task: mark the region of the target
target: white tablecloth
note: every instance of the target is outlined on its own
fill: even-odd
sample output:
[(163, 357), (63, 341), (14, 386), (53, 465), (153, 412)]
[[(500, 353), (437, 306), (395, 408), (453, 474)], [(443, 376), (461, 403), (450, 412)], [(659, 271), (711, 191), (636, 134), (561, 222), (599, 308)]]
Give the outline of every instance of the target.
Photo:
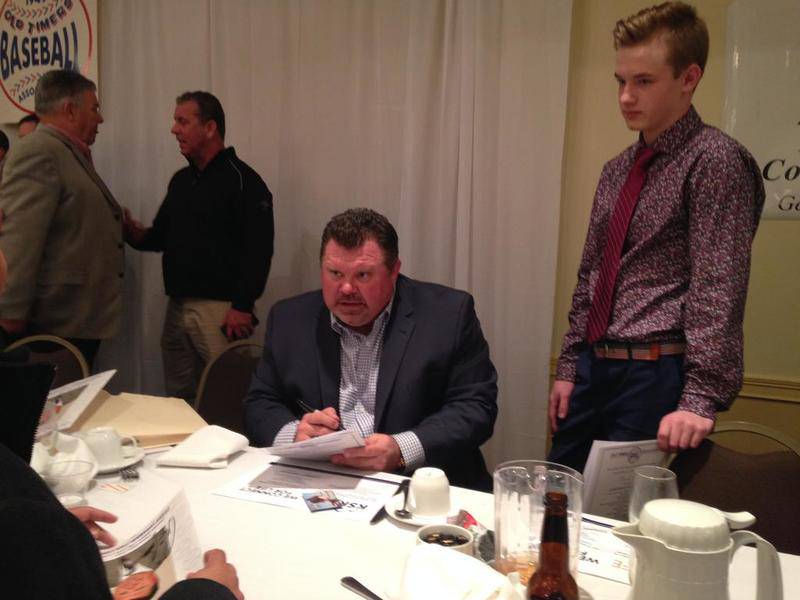
[[(216, 470), (155, 467), (152, 455), (146, 458), (144, 468), (152, 469), (161, 476), (185, 486), (202, 548), (222, 547), (237, 569), (242, 590), (248, 600), (325, 600), (330, 599), (355, 600), (357, 596), (340, 586), (339, 578), (349, 575), (357, 578), (385, 598), (384, 590), (398, 579), (407, 554), (415, 542), (415, 529), (398, 525), (387, 519), (376, 525), (349, 521), (324, 512), (313, 514), (259, 503), (237, 500), (213, 494), (213, 490), (246, 473), (266, 466), (268, 459), (264, 450), (251, 448), (233, 460), (228, 468)], [(737, 554), (731, 569), (731, 600), (755, 600), (755, 549), (743, 548)], [(487, 526), (493, 527), (493, 499), (492, 495), (453, 487), (453, 501)], [(581, 574), (577, 580), (583, 591), (582, 598), (597, 600), (624, 600), (629, 589), (626, 585)], [(800, 598), (800, 556), (781, 554), (785, 600)]]

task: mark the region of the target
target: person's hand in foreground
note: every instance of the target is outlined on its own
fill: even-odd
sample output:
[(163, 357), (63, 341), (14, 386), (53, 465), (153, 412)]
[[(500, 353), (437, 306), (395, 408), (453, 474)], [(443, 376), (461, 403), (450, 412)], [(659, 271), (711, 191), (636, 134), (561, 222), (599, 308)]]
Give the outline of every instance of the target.
[(201, 578), (213, 580), (229, 589), (238, 600), (243, 600), (244, 596), (239, 588), (239, 583), (237, 573), (235, 567), (231, 564), (227, 562), (226, 556), (224, 551), (220, 549), (214, 549), (207, 551), (204, 555), (204, 568), (194, 572), (187, 574), (186, 579), (192, 579)]
[(664, 452), (674, 452), (685, 449), (698, 447), (704, 438), (713, 430), (714, 420), (683, 410), (678, 410), (664, 416), (660, 423), (657, 437), (659, 449)]
[(343, 453), (331, 456), (331, 463), (347, 466), (359, 469), (381, 471), (394, 471), (400, 466), (401, 452), (397, 443), (392, 436), (378, 433), (365, 438), (365, 446), (345, 449)]
[(116, 539), (106, 530), (98, 524), (98, 522), (113, 523), (118, 520), (117, 516), (113, 514), (103, 510), (89, 506), (80, 506), (67, 509), (84, 524), (94, 539), (110, 547), (116, 545)]
[(297, 442), (332, 433), (338, 430), (340, 424), (340, 420), (335, 410), (331, 406), (321, 410), (316, 410), (312, 412), (304, 414), (298, 425), (294, 441)]

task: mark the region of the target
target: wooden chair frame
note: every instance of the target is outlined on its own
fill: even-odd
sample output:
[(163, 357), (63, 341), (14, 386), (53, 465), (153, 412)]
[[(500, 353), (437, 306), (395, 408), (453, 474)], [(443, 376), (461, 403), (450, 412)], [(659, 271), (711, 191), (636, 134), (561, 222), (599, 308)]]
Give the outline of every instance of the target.
[(7, 351), (38, 342), (50, 342), (61, 346), (66, 349), (75, 357), (79, 364), (83, 379), (90, 375), (90, 370), (87, 361), (79, 349), (74, 345), (65, 339), (58, 336), (47, 334), (38, 334), (25, 337), (14, 342), (6, 348)]
[(712, 434), (739, 431), (753, 433), (767, 437), (785, 446), (800, 457), (800, 442), (782, 432), (778, 431), (766, 426), (756, 423), (741, 421), (718, 422)]
[(215, 363), (225, 354), (235, 348), (251, 346), (258, 349), (263, 352), (263, 346), (248, 339), (234, 341), (230, 343), (205, 366), (198, 387), (197, 394), (194, 400), (193, 407), (197, 413), (204, 394), (208, 377), (211, 370)]

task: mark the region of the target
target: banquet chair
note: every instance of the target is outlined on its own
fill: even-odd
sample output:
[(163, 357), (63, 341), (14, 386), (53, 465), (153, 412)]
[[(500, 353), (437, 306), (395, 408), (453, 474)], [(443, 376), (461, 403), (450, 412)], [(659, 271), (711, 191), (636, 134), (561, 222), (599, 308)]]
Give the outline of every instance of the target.
[(55, 388), (88, 377), (90, 373), (87, 361), (78, 348), (68, 341), (60, 337), (52, 335), (40, 334), (23, 338), (9, 345), (5, 350), (9, 352), (23, 347), (27, 354), (27, 363), (50, 363), (56, 365), (56, 373), (51, 387)]
[(207, 423), (221, 426), (233, 431), (244, 433), (243, 410), (243, 399), (246, 394), (253, 373), (262, 353), (262, 346), (247, 340), (238, 340), (230, 344), (205, 367), (200, 382), (194, 408)]
[[(714, 439), (706, 438), (699, 447), (679, 453), (670, 464), (670, 469), (676, 472), (680, 498), (697, 501), (727, 511), (749, 511), (757, 518), (756, 524), (748, 528), (771, 542), (781, 552), (800, 554), (800, 521), (797, 517), (797, 503), (800, 496), (800, 443), (782, 433), (759, 424), (740, 421), (718, 423), (712, 435)], [(722, 440), (750, 449), (757, 447), (769, 449), (765, 452), (745, 452), (722, 445)]]

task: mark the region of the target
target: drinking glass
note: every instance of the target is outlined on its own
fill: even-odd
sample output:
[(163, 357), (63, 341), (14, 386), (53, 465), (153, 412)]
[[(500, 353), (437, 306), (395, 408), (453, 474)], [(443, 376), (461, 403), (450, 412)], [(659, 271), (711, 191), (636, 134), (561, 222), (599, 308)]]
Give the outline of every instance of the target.
[(570, 570), (573, 576), (577, 576), (582, 505), (583, 478), (580, 473), (566, 466), (544, 461), (520, 460), (500, 464), (494, 472), (495, 528), (495, 569), (505, 574), (517, 571), (524, 585), (536, 570), (542, 525), (544, 518), (544, 497), (546, 491), (560, 491), (568, 496), (568, 522)]
[(646, 503), (651, 500), (663, 498), (678, 498), (678, 492), (676, 474), (668, 469), (656, 466), (642, 466), (635, 468), (628, 512), (629, 521), (634, 524), (638, 522), (640, 512)]

